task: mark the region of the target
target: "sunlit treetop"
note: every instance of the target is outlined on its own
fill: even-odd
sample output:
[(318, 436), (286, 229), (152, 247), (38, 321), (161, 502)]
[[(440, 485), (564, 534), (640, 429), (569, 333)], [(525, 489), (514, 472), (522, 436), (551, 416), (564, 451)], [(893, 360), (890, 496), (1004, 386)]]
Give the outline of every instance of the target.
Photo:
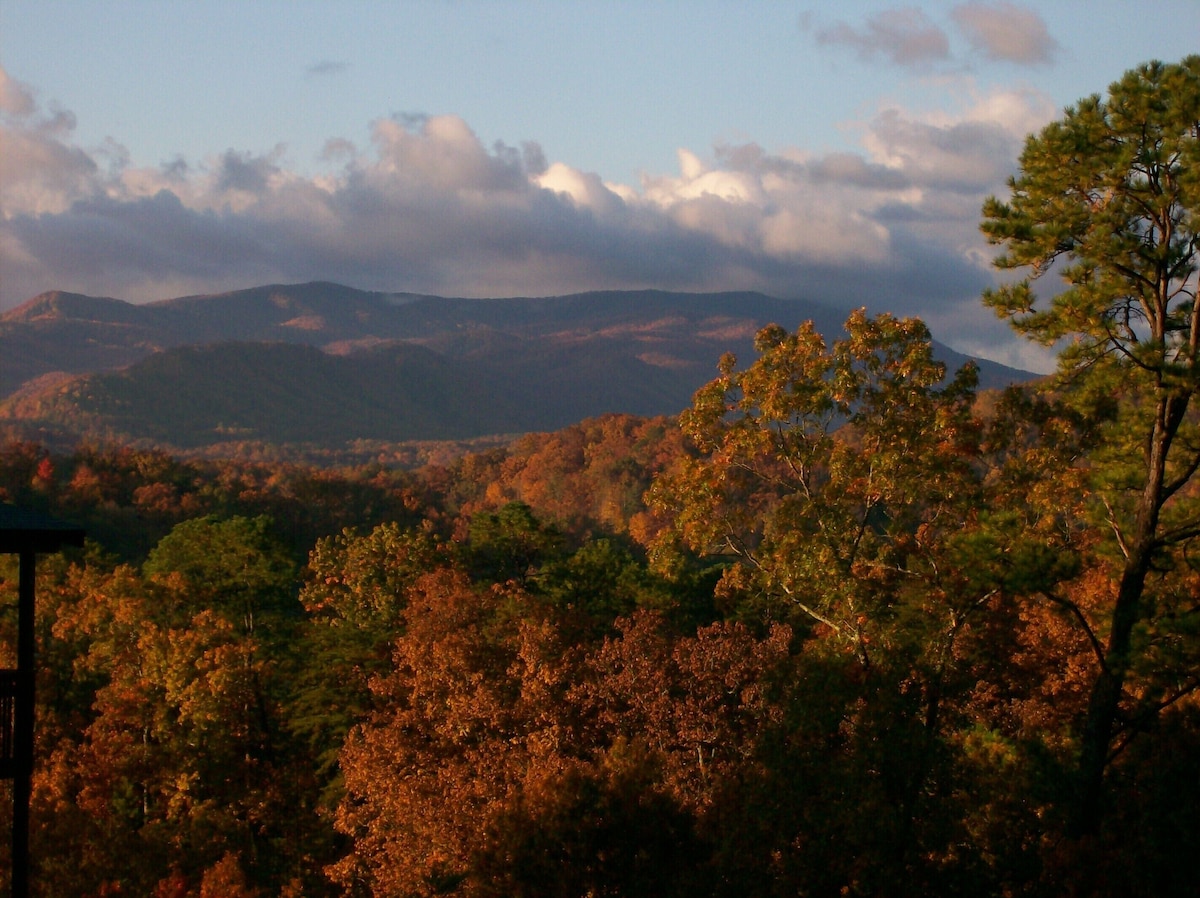
[[(984, 204), (982, 229), (991, 242), (1004, 247), (996, 267), (1025, 272), (1025, 278), (986, 293), (985, 302), (1020, 332), (1047, 345), (1070, 339), (1060, 359), (1068, 371), (1106, 358), (1165, 377), (1193, 377), (1200, 345), (1200, 310), (1197, 306), (1197, 228), (1200, 206), (1200, 56), (1189, 56), (1178, 64), (1146, 63), (1110, 86), (1107, 98), (1093, 95), (1066, 109), (1063, 116), (1028, 138), (1020, 160), (1020, 173), (1009, 181), (1012, 195), (1008, 202), (992, 197)], [(1049, 298), (1035, 295), (1031, 283), (1052, 270), (1062, 278), (1066, 288)]]

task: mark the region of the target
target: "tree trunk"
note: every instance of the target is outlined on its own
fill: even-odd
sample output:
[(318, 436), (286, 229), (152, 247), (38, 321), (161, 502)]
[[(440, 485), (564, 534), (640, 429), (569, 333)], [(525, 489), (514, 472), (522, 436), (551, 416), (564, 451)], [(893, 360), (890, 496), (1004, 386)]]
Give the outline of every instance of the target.
[(1110, 745), (1131, 658), (1132, 633), (1143, 613), (1142, 598), (1157, 542), (1159, 517), (1163, 502), (1168, 454), (1188, 403), (1186, 397), (1167, 397), (1157, 403), (1155, 422), (1146, 452), (1146, 481), (1136, 510), (1134, 531), (1126, 546), (1127, 555), (1111, 617), (1109, 638), (1100, 672), (1092, 688), (1081, 738), (1081, 749), (1077, 772), (1077, 793), (1070, 826), (1073, 835), (1082, 836), (1097, 833), (1103, 814), (1102, 795)]
[(1133, 629), (1140, 617), (1141, 599), (1150, 564), (1150, 546), (1140, 546), (1133, 551), (1123, 573), (1112, 617), (1112, 626), (1102, 668), (1091, 691), (1083, 732), (1078, 770), (1077, 801), (1071, 825), (1072, 833), (1076, 837), (1096, 833), (1102, 814), (1103, 781), (1114, 724), (1117, 718), (1127, 670)]

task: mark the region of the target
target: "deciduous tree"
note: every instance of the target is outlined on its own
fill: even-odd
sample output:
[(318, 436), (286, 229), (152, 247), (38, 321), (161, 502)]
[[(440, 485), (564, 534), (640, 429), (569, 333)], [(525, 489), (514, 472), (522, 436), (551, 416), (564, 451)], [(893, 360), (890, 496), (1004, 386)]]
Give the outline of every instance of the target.
[(847, 320), (847, 337), (829, 348), (808, 322), (792, 334), (777, 326), (766, 327), (757, 337), (758, 360), (740, 372), (732, 355), (721, 360), (721, 376), (699, 391), (680, 421), (696, 452), (651, 487), (651, 504), (673, 523), (658, 545), (660, 557), (676, 540), (695, 552), (735, 562), (726, 568), (722, 588), (729, 594), (746, 596), (759, 613), (816, 628), (853, 652), (865, 668), (871, 665), (874, 645), (900, 637), (901, 607), (919, 581), (926, 597), (941, 594), (943, 625), (950, 626), (995, 584), (975, 582), (959, 567), (957, 581), (933, 560), (980, 505), (979, 426), (973, 415), (975, 370), (966, 367), (947, 383), (945, 366), (933, 359), (928, 330), (921, 321), (883, 315), (872, 319), (860, 310)]

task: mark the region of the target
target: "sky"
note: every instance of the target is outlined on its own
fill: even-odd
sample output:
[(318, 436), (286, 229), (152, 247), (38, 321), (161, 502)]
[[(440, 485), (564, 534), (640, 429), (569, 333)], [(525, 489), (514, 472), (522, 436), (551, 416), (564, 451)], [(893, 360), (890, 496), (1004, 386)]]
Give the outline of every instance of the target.
[(1200, 53), (1200, 3), (1195, 0), (1097, 0), (882, 2), (467, 0), (251, 0), (0, 0), (0, 310), (54, 288), (140, 302), (275, 283), (329, 280), (362, 289), (475, 297), (556, 295), (597, 289), (742, 290), (926, 318), (936, 337), (962, 351), (1043, 371), (1045, 353), (1016, 339), (978, 300), (995, 275), (977, 224), (987, 195), (1004, 196), (1025, 137), (1143, 62)]

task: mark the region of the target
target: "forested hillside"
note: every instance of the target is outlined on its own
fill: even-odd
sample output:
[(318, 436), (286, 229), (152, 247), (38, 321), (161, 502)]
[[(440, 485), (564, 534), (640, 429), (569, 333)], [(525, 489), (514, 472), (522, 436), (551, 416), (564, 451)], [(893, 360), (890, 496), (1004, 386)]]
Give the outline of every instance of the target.
[[(830, 333), (840, 327), (839, 316), (818, 304), (751, 293), (680, 294), (657, 291), (609, 291), (557, 297), (479, 300), (368, 293), (328, 283), (267, 286), (213, 296), (186, 297), (138, 306), (112, 299), (49, 292), (0, 317), (0, 438), (41, 442), (65, 450), (83, 444), (107, 443), (211, 457), (278, 458), (332, 465), (412, 458), (415, 442), (470, 439), (556, 429), (602, 414), (676, 415), (710, 376), (723, 351), (751, 352), (755, 332), (772, 321), (792, 326), (810, 318)], [(985, 384), (1003, 386), (1031, 375), (985, 361), (980, 372)], [(960, 364), (966, 359), (941, 345), (938, 357)]]
[[(1200, 56), (1177, 65), (1147, 64), (1028, 140), (1009, 198), (988, 201), (982, 227), (1000, 249), (999, 266), (1027, 275), (984, 298), (1022, 333), (1064, 346), (1057, 378), (981, 393), (974, 366), (946, 370), (922, 321), (854, 312), (839, 332), (768, 325), (743, 359), (730, 354), (677, 418), (607, 415), (416, 470), (183, 460), (162, 452), (121, 448), (56, 453), (29, 441), (0, 447), (0, 497), (86, 525), (89, 544), (38, 565), (38, 752), (33, 808), (36, 887), (43, 896), (662, 896), (1190, 896), (1200, 835), (1200, 574), (1197, 570), (1200, 350), (1195, 219), (1200, 203)], [(12, 666), (17, 562), (0, 558), (0, 666)], [(1039, 297), (1043, 272), (1065, 275), (1062, 290)]]

